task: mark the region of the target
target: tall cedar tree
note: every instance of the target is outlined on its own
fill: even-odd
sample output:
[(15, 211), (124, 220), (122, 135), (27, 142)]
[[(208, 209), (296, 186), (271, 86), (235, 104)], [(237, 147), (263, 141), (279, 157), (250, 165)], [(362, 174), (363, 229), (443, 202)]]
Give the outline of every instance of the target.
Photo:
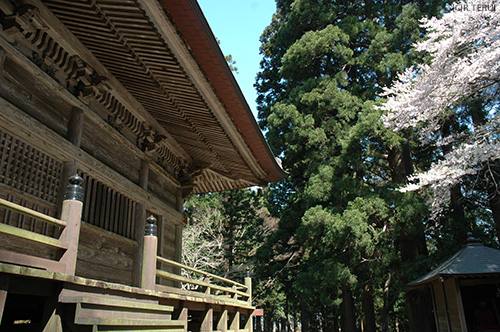
[[(286, 324), (290, 317), (299, 317), (303, 331), (321, 330), (326, 331), (357, 331), (362, 323), (364, 331), (386, 331), (397, 325), (402, 330), (409, 330), (403, 293), (405, 284), (423, 273), (427, 255), (424, 235), (425, 205), (416, 195), (402, 195), (393, 189), (404, 183), (413, 170), (414, 162), (429, 162), (425, 153), (421, 153), (422, 159), (410, 157), (411, 137), (392, 133), (380, 121), (381, 111), (374, 108), (382, 88), (390, 85), (397, 73), (421, 58), (411, 48), (412, 43), (422, 38), (419, 22), (420, 17), (437, 15), (443, 6), (444, 1), (379, 1), (277, 0), (277, 12), (261, 37), (263, 58), (257, 83), (260, 124), (274, 152), (283, 159), (283, 165), (290, 177), (269, 189), (270, 209), (280, 217), (279, 228), (257, 254), (262, 263), (259, 273), (281, 286), (273, 287), (270, 292), (281, 291), (283, 295), (267, 302), (267, 313), (282, 312)], [(421, 332), (434, 324), (430, 311), (410, 307), (410, 316), (418, 319)], [(411, 303), (421, 302), (429, 309), (428, 294), (414, 294)], [(272, 322), (271, 317), (265, 317), (268, 324)]]

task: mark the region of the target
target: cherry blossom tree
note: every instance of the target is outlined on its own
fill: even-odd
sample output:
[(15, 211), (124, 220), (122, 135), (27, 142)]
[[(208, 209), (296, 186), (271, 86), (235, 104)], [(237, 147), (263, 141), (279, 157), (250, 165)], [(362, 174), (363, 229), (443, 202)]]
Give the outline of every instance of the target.
[[(406, 70), (394, 85), (386, 89), (384, 95), (388, 101), (381, 107), (388, 112), (384, 119), (386, 125), (397, 131), (414, 130), (419, 132), (423, 144), (434, 144), (441, 148), (442, 156), (431, 168), (414, 176), (403, 190), (416, 190), (428, 185), (435, 192), (432, 205), (436, 216), (449, 198), (449, 188), (460, 183), (467, 176), (472, 176), (490, 172), (488, 178), (493, 189), (488, 192), (489, 198), (500, 197), (498, 180), (499, 176), (492, 165), (496, 165), (497, 172), (500, 155), (500, 123), (498, 115), (500, 104), (500, 1), (486, 2), (482, 0), (456, 1), (442, 17), (423, 20), (422, 24), (428, 33), (425, 40), (416, 44), (416, 49), (429, 55), (430, 60)], [(449, 132), (442, 130), (444, 124), (451, 121), (460, 124), (462, 130)], [(498, 234), (500, 222), (496, 221)]]

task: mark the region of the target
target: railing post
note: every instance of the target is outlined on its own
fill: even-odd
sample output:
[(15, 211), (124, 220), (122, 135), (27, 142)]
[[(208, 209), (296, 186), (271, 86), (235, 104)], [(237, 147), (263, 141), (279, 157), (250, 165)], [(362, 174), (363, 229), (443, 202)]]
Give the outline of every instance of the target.
[[(209, 286), (208, 286), (204, 289), (204, 293), (208, 295), (210, 295), (211, 291), (211, 287)], [(210, 284), (210, 278), (206, 277), (202, 280), (205, 282)]]
[(84, 180), (77, 174), (70, 177), (68, 181), (70, 183), (66, 188), (62, 205), (61, 220), (67, 223), (61, 234), (60, 240), (68, 243), (68, 249), (63, 253), (59, 262), (65, 265), (65, 273), (69, 275), (75, 275), (79, 239), (81, 223), (81, 219), (83, 204), (83, 189), (81, 185)]
[(247, 267), (246, 271), (246, 275), (244, 281), (245, 286), (247, 287), (248, 301), (249, 305), (252, 305), (252, 280), (250, 276), (250, 268)]
[[(248, 303), (251, 307), (252, 303), (252, 280), (250, 274), (250, 269), (251, 268), (247, 267), (246, 274), (246, 276), (244, 280), (244, 283), (247, 288), (248, 299)], [(244, 329), (248, 331), (248, 332), (252, 332), (253, 330), (253, 310), (248, 310), (248, 315), (244, 324)]]
[(156, 286), (156, 273), (157, 251), (157, 227), (155, 223), (157, 220), (154, 216), (150, 216), (147, 220), (147, 224), (145, 230), (143, 245), (142, 270), (141, 279), (141, 288), (149, 289), (154, 290)]

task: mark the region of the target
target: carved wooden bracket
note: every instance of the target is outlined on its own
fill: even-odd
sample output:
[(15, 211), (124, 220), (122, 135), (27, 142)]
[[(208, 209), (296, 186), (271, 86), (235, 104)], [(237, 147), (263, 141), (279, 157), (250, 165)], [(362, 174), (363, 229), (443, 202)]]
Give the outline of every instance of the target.
[(94, 99), (109, 111), (108, 123), (120, 133), (126, 128), (135, 135), (137, 147), (146, 152), (157, 154), (159, 164), (165, 168), (173, 169), (175, 173), (179, 173), (186, 160), (176, 154), (169, 148), (169, 144), (165, 137), (152, 128), (148, 123), (140, 120), (121, 102), (105, 76), (99, 74), (97, 70), (87, 63), (77, 54), (73, 54), (64, 48), (56, 42), (55, 33), (39, 14), (39, 10), (33, 6), (20, 3), (17, 7), (17, 11), (13, 14), (5, 17), (1, 20), (4, 30), (16, 38), (28, 41), (28, 47), (33, 52), (30, 56), (32, 61), (76, 96), (84, 100)]

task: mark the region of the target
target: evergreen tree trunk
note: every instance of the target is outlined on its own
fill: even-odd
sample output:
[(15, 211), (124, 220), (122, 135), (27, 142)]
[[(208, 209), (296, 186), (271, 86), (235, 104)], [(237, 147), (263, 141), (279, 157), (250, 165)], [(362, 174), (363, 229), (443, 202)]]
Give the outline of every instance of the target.
[(407, 177), (414, 172), (413, 164), (411, 158), (411, 154), (410, 147), (408, 143), (404, 143), (399, 147), (392, 147), (389, 151), (388, 159), (389, 167), (391, 171), (392, 181), (396, 183), (407, 184)]
[(255, 319), (254, 317), (255, 325), (255, 332), (262, 332), (263, 330), (263, 326), (262, 317), (256, 317)]
[(356, 321), (355, 308), (353, 295), (351, 290), (349, 284), (345, 283), (343, 287), (343, 311), (344, 309), (343, 317), (344, 315), (342, 332), (357, 332)]
[(496, 235), (499, 239), (500, 237), (500, 177), (498, 167), (494, 164), (494, 165), (490, 166), (490, 170), (487, 171), (486, 175), (488, 196), (489, 202), (490, 207), (495, 225)]
[(230, 220), (229, 223), (229, 230), (226, 241), (227, 249), (226, 259), (227, 261), (228, 273), (231, 273), (232, 271), (234, 259), (234, 229), (232, 220)]
[(392, 287), (393, 281), (392, 283), (393, 272), (389, 272), (384, 287), (384, 291), (383, 298), (384, 300), (382, 314), (382, 323), (381, 332), (387, 332), (389, 328), (389, 321), (390, 313), (393, 309), (394, 304), (399, 296), (399, 291), (393, 295), (392, 292)]
[(467, 232), (469, 231), (468, 223), (465, 216), (463, 202), (463, 197), (460, 185), (458, 184), (453, 186), (450, 190), (450, 198), (451, 214), (453, 225), (453, 236), (458, 247), (462, 243), (466, 240), (467, 236)]
[[(272, 332), (273, 330), (273, 314), (271, 310), (264, 310), (264, 331), (267, 332)], [(271, 309), (270, 307), (269, 309)]]
[(301, 302), (301, 318), (302, 328), (302, 332), (309, 332), (310, 330), (310, 322), (311, 324), (310, 315), (310, 311), (306, 302), (305, 299), (302, 299)]
[[(409, 315), (409, 330), (413, 332), (428, 331), (432, 331), (431, 329), (435, 324), (432, 314), (432, 303), (431, 294), (427, 291), (417, 291), (418, 297), (406, 296)], [(424, 233), (423, 220), (414, 221), (414, 225), (405, 229), (400, 231), (399, 238), (399, 242), (401, 254), (401, 261), (407, 263), (413, 263), (419, 255), (427, 256), (428, 254)], [(407, 183), (407, 177), (414, 171), (411, 162), (410, 147), (405, 143), (401, 148), (394, 148), (389, 151), (389, 161), (393, 176), (393, 181), (399, 183)], [(407, 276), (403, 276), (403, 281), (405, 284), (412, 281)], [(408, 229), (412, 230), (410, 233)], [(413, 301), (417, 299), (420, 301)]]
[(376, 332), (376, 323), (375, 314), (374, 301), (372, 289), (372, 284), (369, 279), (364, 286), (364, 291), (362, 296), (362, 300), (364, 315), (363, 332)]
[(407, 302), (413, 304), (409, 306), (410, 332), (436, 332), (436, 327), (432, 311), (433, 306), (432, 299), (429, 288), (426, 287), (408, 291), (406, 297)]
[[(458, 246), (466, 240), (466, 235), (468, 231), (468, 224), (465, 216), (463, 202), (463, 196), (461, 190), (460, 184), (456, 184), (450, 188), (450, 200), (451, 214), (453, 226), (452, 228), (453, 232), (454, 243)], [(449, 122), (445, 122), (442, 127), (441, 130), (443, 137), (447, 137), (451, 135), (450, 124)], [(451, 146), (445, 145), (443, 148), (443, 153), (446, 154), (451, 151)]]
[(339, 308), (335, 308), (335, 309), (331, 315), (329, 315), (329, 320), (327, 325), (329, 329), (332, 329), (329, 331), (338, 332), (340, 328), (339, 323), (340, 325), (339, 313), (340, 315)]
[[(432, 300), (430, 292), (427, 289), (423, 290), (408, 291), (406, 297), (409, 314), (410, 331), (415, 332), (432, 331), (435, 327), (435, 322), (433, 318), (432, 307)], [(403, 233), (400, 239), (401, 257), (403, 262), (414, 263), (418, 255), (428, 256), (423, 227), (414, 227), (419, 230), (412, 238), (412, 234)], [(403, 281), (405, 284), (412, 281), (407, 278), (407, 276), (403, 276)], [(413, 293), (413, 297), (409, 295)]]
[(291, 331), (291, 327), (290, 316), (289, 307), (290, 301), (288, 296), (286, 298), (285, 309), (285, 313), (286, 331), (288, 331), (286, 332)]
[[(486, 186), (489, 204), (495, 226), (496, 236), (500, 239), (500, 168), (498, 164), (499, 163), (491, 162), (486, 165), (485, 174)], [(469, 107), (474, 126), (479, 127), (485, 125), (486, 121), (484, 112), (482, 100), (478, 99), (470, 103)]]
[(323, 332), (338, 332), (338, 320), (335, 318), (329, 318), (333, 315), (327, 315), (326, 312), (323, 316), (322, 325)]

